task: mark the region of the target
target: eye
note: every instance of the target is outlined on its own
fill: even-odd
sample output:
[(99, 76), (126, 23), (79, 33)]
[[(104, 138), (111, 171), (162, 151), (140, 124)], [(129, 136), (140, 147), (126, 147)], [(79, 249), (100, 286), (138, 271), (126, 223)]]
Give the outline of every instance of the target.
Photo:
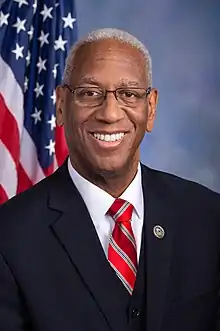
[(136, 96), (135, 93), (134, 93), (130, 91), (128, 91), (124, 92), (124, 93), (127, 98), (135, 97)]
[(139, 97), (139, 93), (137, 91), (125, 89), (120, 89), (122, 90), (118, 90), (118, 92), (120, 96), (120, 97), (128, 99), (137, 98)]
[(100, 93), (96, 91), (92, 90), (87, 90), (89, 91), (84, 91), (84, 95), (90, 97), (98, 96)]
[(92, 88), (92, 87), (90, 88), (79, 88), (78, 90), (78, 94), (80, 97), (89, 98), (98, 98), (102, 96), (103, 95), (102, 91), (96, 88)]

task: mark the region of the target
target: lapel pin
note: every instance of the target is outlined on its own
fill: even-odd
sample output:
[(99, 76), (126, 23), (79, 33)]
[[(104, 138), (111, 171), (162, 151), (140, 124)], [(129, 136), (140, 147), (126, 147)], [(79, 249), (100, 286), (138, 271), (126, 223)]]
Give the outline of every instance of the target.
[(153, 232), (155, 236), (159, 239), (163, 239), (165, 235), (165, 231), (162, 226), (158, 225), (155, 225), (153, 229)]

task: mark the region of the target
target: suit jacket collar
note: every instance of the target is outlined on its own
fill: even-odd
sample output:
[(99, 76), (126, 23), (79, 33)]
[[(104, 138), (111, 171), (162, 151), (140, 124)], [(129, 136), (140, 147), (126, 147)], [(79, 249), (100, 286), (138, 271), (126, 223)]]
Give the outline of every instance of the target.
[[(88, 289), (92, 294), (112, 330), (123, 328), (125, 324), (123, 317), (118, 315), (116, 311), (120, 311), (120, 307), (112, 307), (111, 302), (117, 302), (117, 293), (108, 289), (114, 288), (114, 278), (108, 275), (112, 271), (110, 266), (107, 261), (91, 219), (84, 203), (80, 195), (74, 185), (70, 177), (65, 163), (54, 175), (54, 180), (51, 180), (51, 187), (49, 199), (49, 208), (59, 212), (51, 225), (53, 230), (65, 249), (71, 261), (81, 275)], [(169, 190), (161, 177), (159, 172), (156, 172), (142, 165), (142, 179), (145, 207), (144, 225), (145, 229), (146, 257), (147, 272), (146, 281), (147, 289), (146, 293), (147, 309), (146, 320), (149, 331), (159, 331), (165, 306), (165, 297), (167, 285), (169, 277), (173, 232), (173, 222), (175, 218), (175, 211), (170, 194)], [(164, 238), (158, 239), (154, 234), (153, 228), (157, 225), (162, 226), (165, 232)]]

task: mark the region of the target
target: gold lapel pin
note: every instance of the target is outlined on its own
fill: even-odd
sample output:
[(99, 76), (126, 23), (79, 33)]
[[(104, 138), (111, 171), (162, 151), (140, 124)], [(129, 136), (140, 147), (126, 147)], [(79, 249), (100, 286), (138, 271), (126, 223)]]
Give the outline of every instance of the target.
[(163, 239), (165, 235), (165, 231), (162, 226), (158, 225), (155, 225), (153, 229), (153, 232), (155, 236), (159, 239)]

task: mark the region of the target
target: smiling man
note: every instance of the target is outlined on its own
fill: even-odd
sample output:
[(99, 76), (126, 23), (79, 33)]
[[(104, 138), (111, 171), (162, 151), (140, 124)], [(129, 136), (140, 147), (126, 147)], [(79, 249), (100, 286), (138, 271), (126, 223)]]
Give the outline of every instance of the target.
[(66, 73), (62, 87), (57, 88), (57, 120), (59, 125), (64, 124), (67, 142), (69, 147), (71, 164), (82, 176), (113, 196), (117, 197), (125, 190), (136, 174), (139, 161), (139, 146), (146, 131), (152, 130), (156, 110), (157, 96), (157, 90), (151, 87), (151, 61), (148, 53), (141, 44), (133, 45), (129, 41), (129, 36), (120, 32), (119, 38), (106, 38), (108, 32), (103, 32), (103, 37), (93, 42), (80, 42), (72, 51), (72, 55), (67, 63)]
[(64, 127), (70, 157), (55, 173), (24, 193), (12, 199), (0, 208), (0, 331), (48, 330), (59, 331), (106, 331), (143, 331), (220, 331), (219, 311), (220, 213), (220, 196), (205, 187), (147, 167), (140, 163), (140, 144), (145, 134), (153, 129), (158, 93), (152, 86), (152, 74), (150, 55), (144, 45), (132, 35), (116, 29), (104, 29), (94, 31), (74, 45), (68, 57), (62, 83), (57, 89), (57, 124)]

